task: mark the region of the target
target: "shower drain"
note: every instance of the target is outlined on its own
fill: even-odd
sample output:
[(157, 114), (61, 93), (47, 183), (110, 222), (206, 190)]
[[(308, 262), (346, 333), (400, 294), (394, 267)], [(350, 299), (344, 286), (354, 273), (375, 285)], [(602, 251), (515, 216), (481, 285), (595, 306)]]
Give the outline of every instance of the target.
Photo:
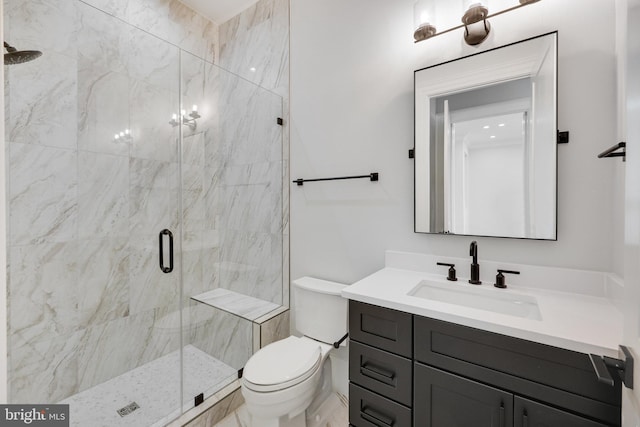
[(130, 414), (141, 407), (135, 402), (133, 402), (129, 404), (122, 408), (117, 410), (118, 414), (122, 417), (123, 417)]

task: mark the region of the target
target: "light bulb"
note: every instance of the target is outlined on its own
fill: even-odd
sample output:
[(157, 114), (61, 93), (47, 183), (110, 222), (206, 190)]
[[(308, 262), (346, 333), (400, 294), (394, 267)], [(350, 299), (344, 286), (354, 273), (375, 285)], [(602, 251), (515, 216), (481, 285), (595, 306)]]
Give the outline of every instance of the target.
[(196, 112), (198, 111), (198, 107), (195, 103), (192, 107), (192, 112)]
[(418, 0), (414, 5), (414, 29), (417, 29), (423, 26), (427, 25), (431, 25), (435, 26), (434, 22), (435, 14), (435, 2), (432, 0)]

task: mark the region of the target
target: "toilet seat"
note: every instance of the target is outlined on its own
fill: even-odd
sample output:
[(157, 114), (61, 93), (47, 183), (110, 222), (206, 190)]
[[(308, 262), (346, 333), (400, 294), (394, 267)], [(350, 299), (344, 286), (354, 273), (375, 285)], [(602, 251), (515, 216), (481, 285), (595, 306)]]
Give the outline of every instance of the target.
[(243, 371), (243, 382), (246, 387), (257, 392), (267, 392), (281, 390), (299, 384), (313, 375), (320, 367), (322, 363), (322, 355), (320, 344), (312, 340), (291, 336), (284, 339), (268, 345), (253, 355), (247, 363)]

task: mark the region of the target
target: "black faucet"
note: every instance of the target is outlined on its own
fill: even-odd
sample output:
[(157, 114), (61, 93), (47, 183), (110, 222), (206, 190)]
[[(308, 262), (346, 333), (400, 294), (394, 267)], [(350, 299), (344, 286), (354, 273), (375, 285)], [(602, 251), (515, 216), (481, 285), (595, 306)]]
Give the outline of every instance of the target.
[(477, 241), (472, 241), (470, 245), (470, 256), (472, 256), (471, 273), (471, 277), (469, 283), (476, 285), (483, 283), (480, 281), (480, 267), (477, 261), (477, 255), (478, 251), (477, 246)]

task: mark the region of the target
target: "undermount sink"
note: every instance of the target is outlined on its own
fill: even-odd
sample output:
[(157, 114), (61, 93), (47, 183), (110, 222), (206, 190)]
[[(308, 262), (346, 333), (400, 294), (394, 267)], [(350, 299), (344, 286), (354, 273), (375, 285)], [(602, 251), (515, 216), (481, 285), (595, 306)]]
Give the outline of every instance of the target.
[(535, 297), (510, 293), (500, 290), (484, 289), (465, 283), (441, 283), (429, 280), (423, 280), (406, 295), (456, 305), (535, 320), (543, 320)]

